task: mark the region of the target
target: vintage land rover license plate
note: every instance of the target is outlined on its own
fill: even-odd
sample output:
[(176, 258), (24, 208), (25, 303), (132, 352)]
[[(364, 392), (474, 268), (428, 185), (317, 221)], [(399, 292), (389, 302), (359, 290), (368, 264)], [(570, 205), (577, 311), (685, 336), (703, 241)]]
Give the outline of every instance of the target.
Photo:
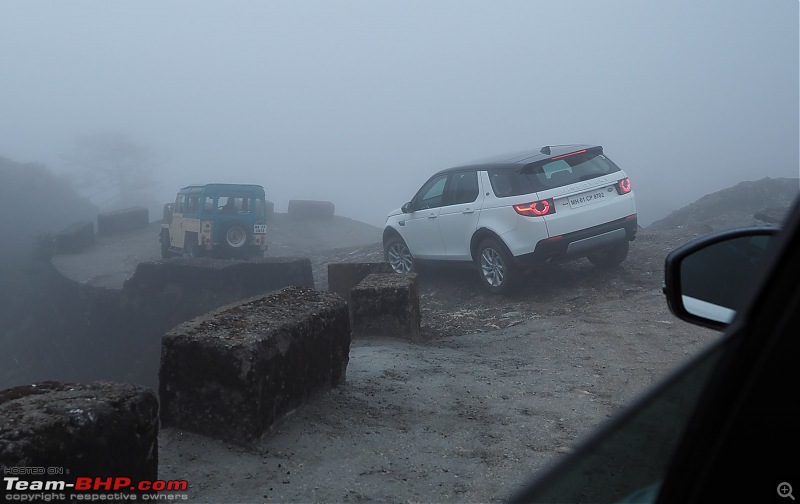
[(253, 233), (256, 234), (262, 234), (266, 233), (266, 224), (255, 224), (254, 227)]

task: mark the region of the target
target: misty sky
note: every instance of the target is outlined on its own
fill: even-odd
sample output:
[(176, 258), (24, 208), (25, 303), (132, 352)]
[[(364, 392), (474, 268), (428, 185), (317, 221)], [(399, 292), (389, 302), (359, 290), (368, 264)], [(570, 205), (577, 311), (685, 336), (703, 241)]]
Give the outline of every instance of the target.
[(0, 155), (21, 162), (41, 162), (57, 172), (67, 170), (60, 156), (73, 148), (76, 137), (112, 132), (124, 135), (159, 154), (159, 200), (170, 201), (178, 187), (192, 183), (237, 182), (262, 184), (280, 212), (289, 199), (323, 199), (335, 202), (339, 214), (381, 226), (388, 211), (406, 202), (433, 171), (495, 154), (560, 143), (599, 143), (632, 179), (642, 225), (709, 192), (763, 177), (798, 177), (800, 143), (798, 93), (798, 0), (508, 1), (168, 1), (0, 1)]

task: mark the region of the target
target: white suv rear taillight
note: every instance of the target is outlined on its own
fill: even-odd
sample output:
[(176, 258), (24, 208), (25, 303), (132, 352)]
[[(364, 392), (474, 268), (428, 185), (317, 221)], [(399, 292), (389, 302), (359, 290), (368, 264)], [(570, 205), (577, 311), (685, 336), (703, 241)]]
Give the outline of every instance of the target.
[(625, 194), (630, 193), (632, 189), (629, 178), (625, 178), (620, 180), (615, 185), (617, 192), (621, 195)]
[(541, 200), (528, 203), (513, 205), (514, 210), (519, 214), (525, 216), (533, 217), (549, 215), (555, 213), (555, 206), (552, 198)]

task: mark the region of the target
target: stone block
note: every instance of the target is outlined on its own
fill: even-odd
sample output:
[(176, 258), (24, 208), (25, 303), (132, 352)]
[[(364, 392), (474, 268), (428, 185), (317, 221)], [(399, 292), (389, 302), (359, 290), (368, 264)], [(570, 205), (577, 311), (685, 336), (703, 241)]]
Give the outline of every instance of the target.
[[(101, 477), (129, 477), (133, 481), (158, 479), (158, 403), (153, 390), (133, 385), (102, 382), (86, 385), (49, 381), (7, 389), (0, 391), (0, 473), (6, 474), (6, 468), (21, 467), (61, 468), (65, 473), (50, 478), (69, 482), (78, 476)], [(20, 479), (46, 480), (42, 475), (27, 475)]]
[(288, 287), (275, 293), (227, 306), (177, 326), (163, 337), (159, 387), (162, 424), (190, 430), (214, 438), (246, 446), (254, 444), (281, 418), (304, 403), (313, 396), (345, 381), (351, 337), (347, 305), (337, 294), (301, 287)]
[[(203, 311), (191, 314), (191, 318), (209, 309), (289, 286), (315, 286), (310, 258), (274, 257), (252, 259), (247, 261), (235, 260), (217, 260), (209, 258), (177, 258), (163, 261), (139, 263), (133, 275), (123, 283), (123, 291), (127, 294), (133, 295), (141, 293), (149, 297), (156, 295), (169, 293), (168, 298), (197, 298), (188, 304), (199, 307)], [(215, 303), (213, 306), (195, 302), (208, 299)]]
[(371, 263), (328, 263), (328, 289), (342, 296), (349, 304), (351, 297), (351, 290), (359, 283), (370, 274), (377, 273), (394, 273), (388, 262), (375, 262)]
[(123, 233), (147, 227), (149, 224), (149, 210), (145, 207), (133, 207), (125, 209), (99, 214), (97, 217), (98, 224), (97, 231), (99, 235), (109, 235), (117, 233)]
[(267, 200), (265, 202), (265, 212), (266, 220), (270, 221), (274, 219), (275, 207), (274, 202)]
[(73, 224), (56, 235), (56, 254), (68, 254), (79, 253), (94, 242), (94, 224), (90, 221), (84, 221)]
[(376, 273), (369, 275), (351, 290), (350, 312), (351, 316), (353, 336), (383, 336), (396, 337), (415, 341), (420, 339), (420, 331), (421, 317), (419, 303), (418, 279), (416, 274), (388, 274)]

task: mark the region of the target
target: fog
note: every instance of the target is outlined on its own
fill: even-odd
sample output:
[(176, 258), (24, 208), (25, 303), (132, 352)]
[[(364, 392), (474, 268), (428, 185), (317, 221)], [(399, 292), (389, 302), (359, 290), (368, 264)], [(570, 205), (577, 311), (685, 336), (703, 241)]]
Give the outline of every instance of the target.
[(193, 0), (164, 2), (0, 2), (0, 155), (16, 161), (43, 163), (58, 174), (71, 169), (63, 157), (75, 148), (76, 138), (114, 132), (156, 153), (157, 200), (167, 202), (179, 187), (191, 183), (234, 182), (263, 184), (277, 211), (285, 211), (288, 199), (324, 199), (336, 203), (337, 213), (380, 226), (387, 212), (406, 202), (433, 171), (495, 154), (560, 143), (599, 143), (632, 179), (642, 225), (702, 196), (744, 180), (798, 176), (799, 131), (798, 126), (798, 4), (797, 0), (629, 1), (370, 1), (226, 2)]

